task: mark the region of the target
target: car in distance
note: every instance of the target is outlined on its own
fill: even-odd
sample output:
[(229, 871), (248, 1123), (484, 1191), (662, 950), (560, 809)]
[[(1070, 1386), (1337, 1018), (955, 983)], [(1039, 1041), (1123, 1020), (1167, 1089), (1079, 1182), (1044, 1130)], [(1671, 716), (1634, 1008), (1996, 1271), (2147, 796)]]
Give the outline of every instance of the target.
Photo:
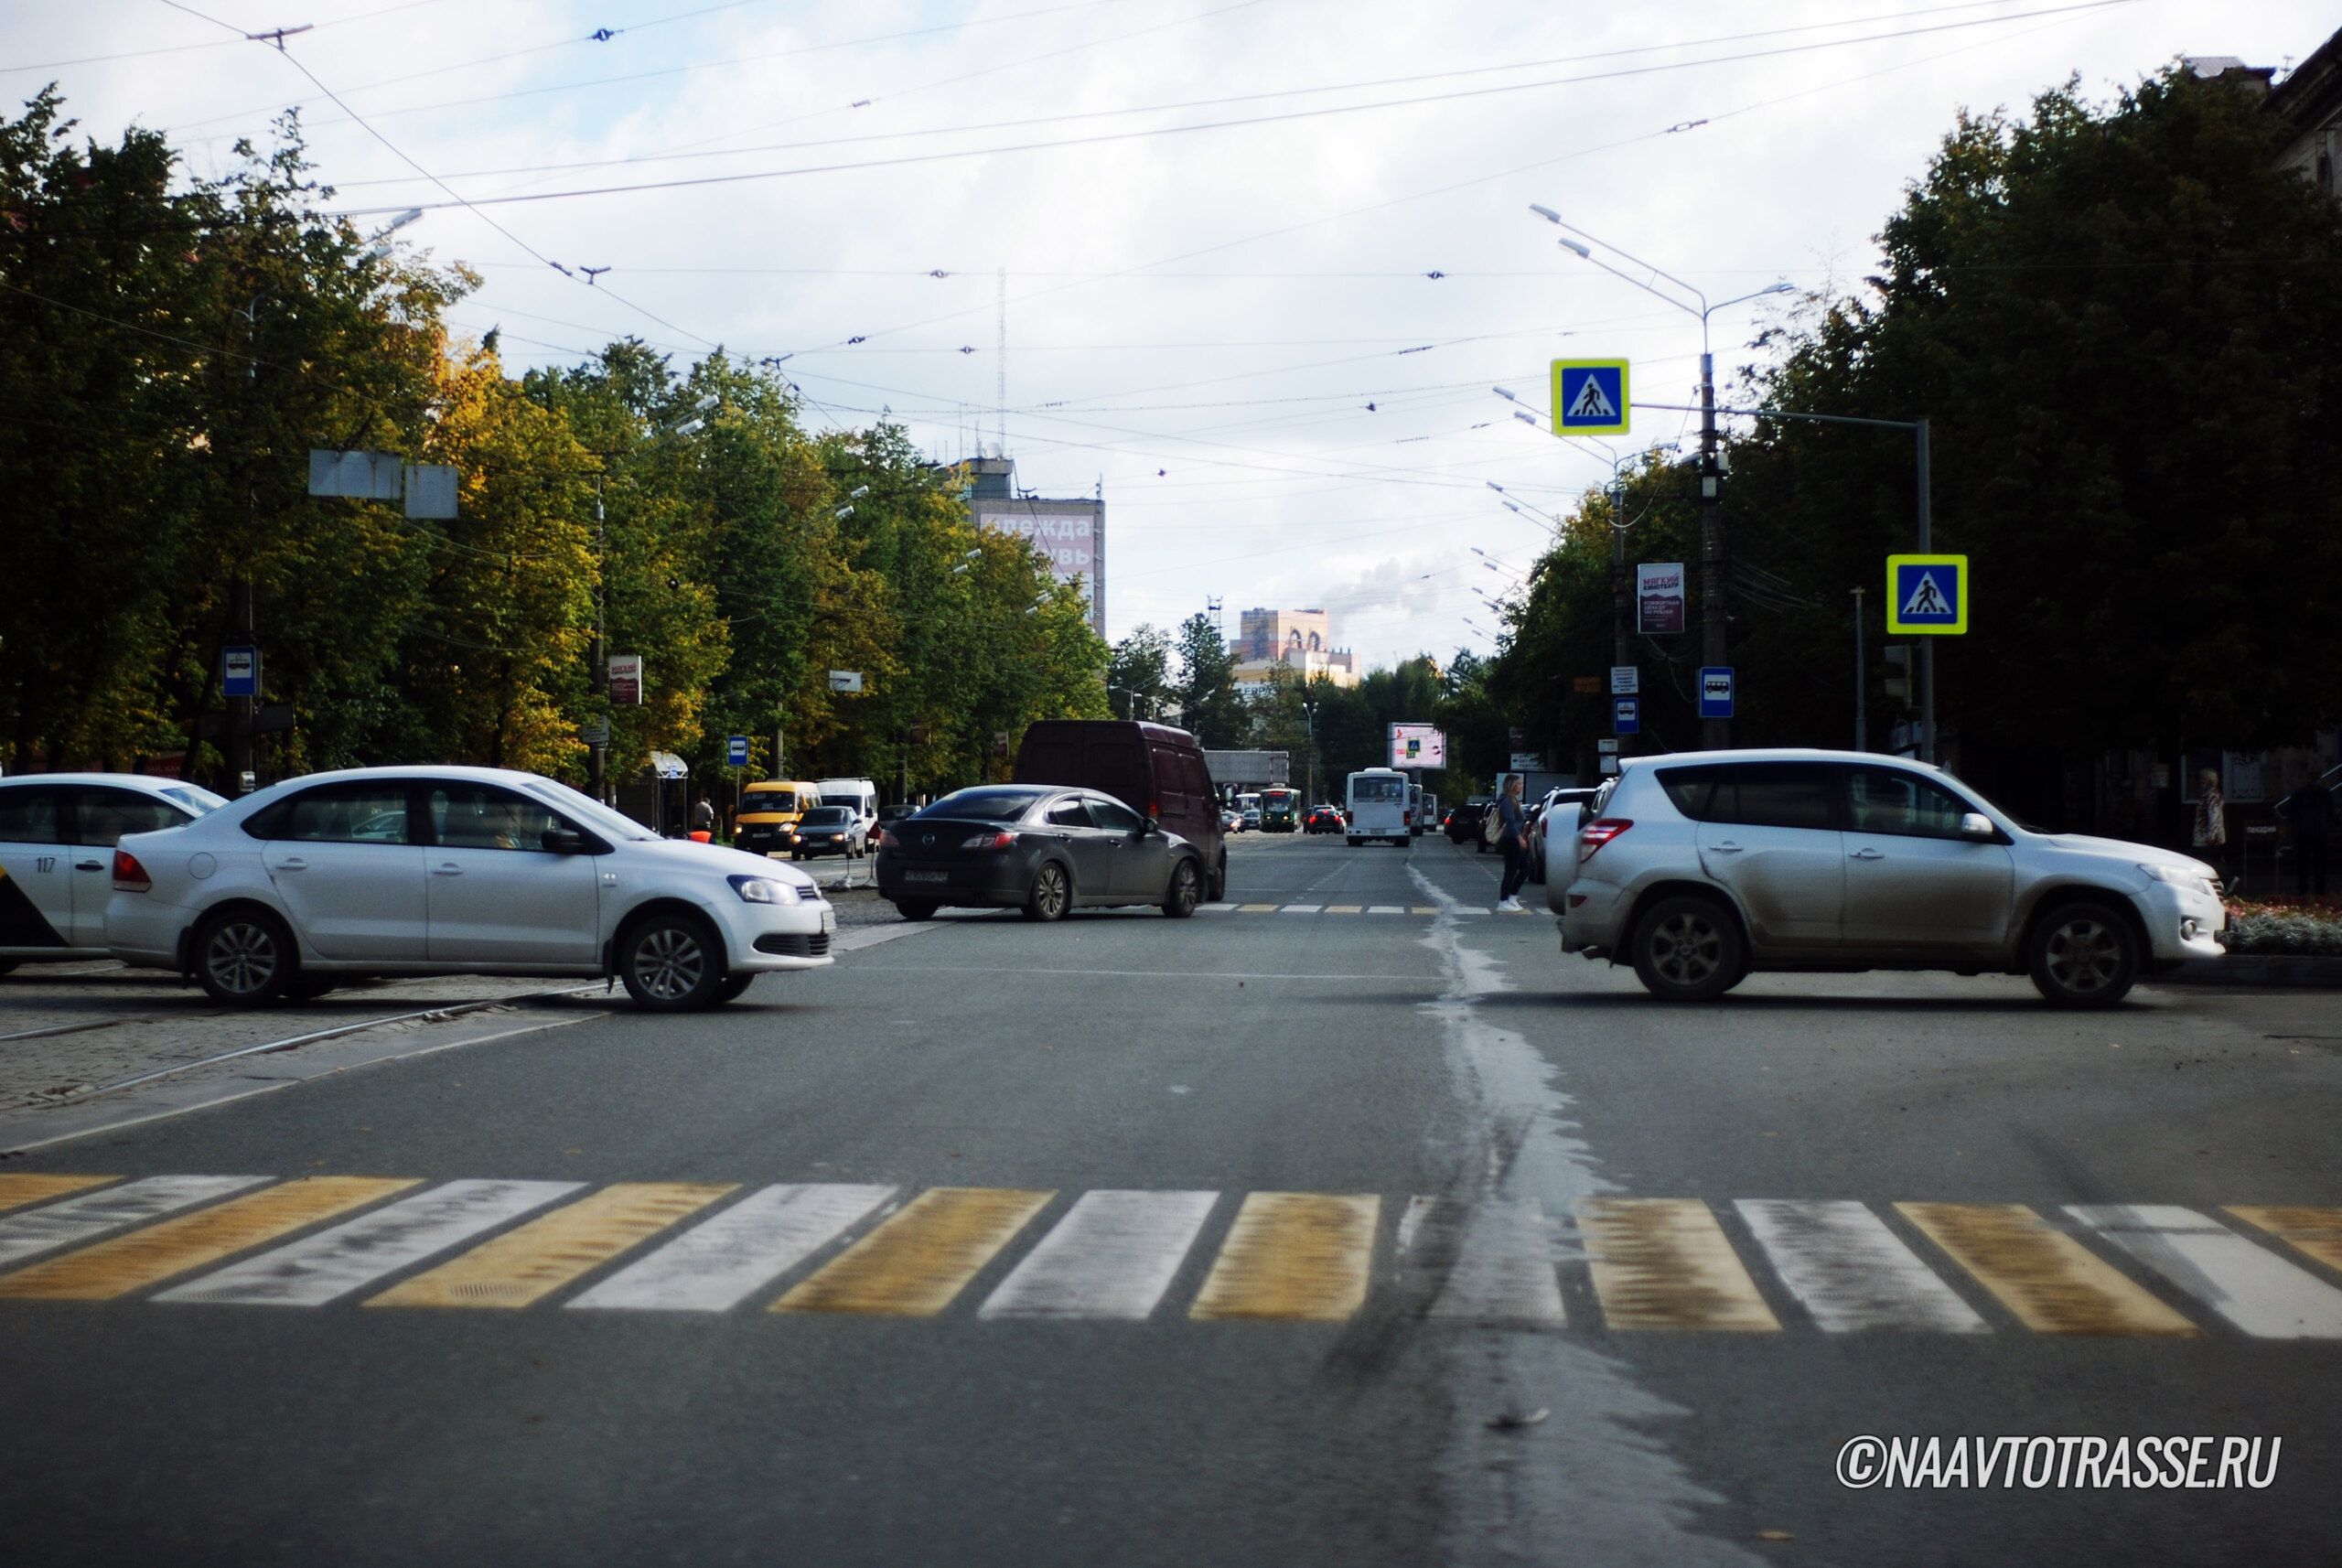
[(0, 975), (26, 962), (104, 955), (104, 914), (111, 897), (111, 852), (122, 835), (180, 826), (228, 803), (223, 798), (198, 786), (156, 777), (103, 773), (52, 773), (0, 780)]
[(791, 859), (800, 861), (827, 854), (842, 855), (849, 859), (858, 858), (863, 853), (866, 831), (857, 810), (852, 805), (822, 805), (804, 811), (787, 840)]
[(1136, 721), (1092, 720), (1044, 720), (1026, 725), (1013, 771), (1015, 782), (1058, 785), (1101, 791), (1195, 847), (1205, 858), (1208, 899), (1218, 900), (1225, 894), (1227, 866), (1222, 820), (1205, 754), (1191, 733), (1167, 725)]
[(1298, 791), (1287, 789), (1270, 789), (1261, 792), (1260, 826), (1263, 832), (1289, 833), (1296, 831), (1300, 819), (1300, 797)]
[(789, 854), (790, 833), (804, 811), (822, 803), (818, 785), (809, 781), (768, 780), (747, 784), (735, 822), (734, 847), (747, 853), (767, 855)]
[(907, 919), (927, 920), (941, 907), (1020, 908), (1028, 919), (1052, 922), (1076, 908), (1154, 904), (1172, 918), (1187, 918), (1203, 900), (1209, 865), (1199, 846), (1131, 811), (1123, 802), (1101, 791), (1049, 785), (983, 785), (953, 793), (886, 831), (876, 867), (878, 890)]
[(2111, 1006), (2141, 975), (2165, 972), (2189, 959), (2218, 957), (2225, 914), (2213, 868), (2172, 851), (2100, 838), (2035, 832), (1939, 768), (1865, 753), (1754, 750), (1627, 760), (1591, 807), (1565, 875), (1558, 859), (1547, 898), (1561, 919), (1563, 950), (1631, 964), (1646, 988), (1664, 998), (1694, 1002), (1721, 995), (1752, 970), (1856, 971), (1887, 969), (2025, 973), (2053, 1005)]
[(1493, 797), (1472, 796), (1453, 809), (1444, 825), (1449, 841), (1456, 845), (1471, 841), (1481, 854), (1487, 850), (1483, 827), (1487, 812), (1493, 808)]
[(1262, 813), (1259, 807), (1247, 807), (1241, 812), (1241, 826), (1242, 831), (1251, 832), (1261, 831), (1262, 826)]
[(105, 938), (115, 959), (192, 976), (217, 1002), (247, 1005), (323, 993), (338, 981), (381, 974), (478, 973), (620, 979), (638, 1005), (663, 1012), (734, 1000), (762, 972), (827, 966), (836, 915), (803, 871), (724, 847), (664, 839), (572, 789), (532, 774), (480, 768), (420, 767), (328, 771), (270, 788), (172, 830), (126, 835), (113, 852)]
[(1304, 832), (1310, 834), (1344, 832), (1347, 825), (1339, 809), (1330, 803), (1320, 803), (1311, 809), (1304, 822)]

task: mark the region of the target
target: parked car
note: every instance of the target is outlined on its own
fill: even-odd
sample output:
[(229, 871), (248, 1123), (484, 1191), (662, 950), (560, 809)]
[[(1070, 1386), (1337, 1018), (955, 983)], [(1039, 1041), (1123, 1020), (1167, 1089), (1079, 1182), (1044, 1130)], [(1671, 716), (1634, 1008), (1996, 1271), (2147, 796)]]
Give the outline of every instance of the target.
[(108, 878), (112, 849), (124, 834), (180, 826), (228, 803), (222, 797), (194, 785), (160, 778), (111, 773), (52, 773), (0, 780), (0, 975), (24, 962), (102, 956), (107, 946), (103, 918), (113, 891)]
[(1203, 857), (1207, 876), (1206, 897), (1216, 901), (1225, 895), (1227, 867), (1222, 825), (1204, 752), (1189, 732), (1159, 724), (1111, 720), (1047, 720), (1026, 726), (1013, 774), (1016, 782), (1083, 788), (1102, 792), (1193, 846)]
[(1080, 907), (1155, 904), (1171, 918), (1187, 918), (1202, 902), (1210, 866), (1200, 846), (1144, 817), (1104, 791), (1045, 785), (984, 785), (953, 793), (886, 832), (876, 864), (877, 890), (908, 919), (923, 921), (942, 907), (1018, 908), (1030, 920), (1051, 921)]
[(124, 836), (113, 857), (105, 939), (115, 959), (192, 975), (217, 1002), (247, 1005), (325, 992), (339, 980), (370, 974), (486, 973), (596, 978), (615, 973), (639, 1006), (662, 1011), (706, 1006), (739, 996), (760, 972), (827, 966), (836, 915), (803, 872), (729, 848), (664, 839), (566, 786), (526, 773), (478, 768), (421, 767), (323, 772), (262, 791), (174, 829)]
[(1719, 996), (1753, 970), (1948, 969), (1959, 973), (2027, 973), (2049, 1003), (2068, 1006), (2111, 1006), (2143, 975), (2164, 972), (2190, 958), (2218, 958), (2225, 915), (2213, 867), (2172, 851), (2099, 838), (2035, 832), (1938, 768), (1863, 753), (1771, 750), (1624, 760), (1579, 831), (1570, 872), (1550, 882), (1549, 903), (1562, 917), (1562, 949), (1630, 964), (1652, 993), (1679, 1001)]
[(860, 858), (865, 846), (866, 831), (854, 805), (822, 805), (807, 810), (790, 833), (788, 842), (791, 859), (800, 861), (826, 854), (841, 855), (850, 859)]
[(1473, 843), (1479, 853), (1486, 853), (1483, 827), (1487, 813), (1493, 806), (1493, 797), (1473, 796), (1451, 810), (1445, 826), (1446, 834), (1452, 843)]
[(1525, 844), (1530, 859), (1528, 880), (1541, 885), (1548, 881), (1548, 865), (1574, 855), (1574, 848), (1565, 847), (1557, 860), (1549, 860), (1549, 837), (1569, 846), (1578, 828), (1583, 810), (1599, 791), (1597, 787), (1552, 789), (1527, 812)]
[(776, 856), (789, 853), (790, 834), (803, 812), (821, 803), (819, 786), (810, 781), (769, 780), (747, 784), (735, 823), (734, 846), (747, 853)]
[(1304, 831), (1307, 833), (1339, 833), (1346, 831), (1347, 823), (1338, 807), (1327, 803), (1320, 803), (1311, 809), (1304, 822)]

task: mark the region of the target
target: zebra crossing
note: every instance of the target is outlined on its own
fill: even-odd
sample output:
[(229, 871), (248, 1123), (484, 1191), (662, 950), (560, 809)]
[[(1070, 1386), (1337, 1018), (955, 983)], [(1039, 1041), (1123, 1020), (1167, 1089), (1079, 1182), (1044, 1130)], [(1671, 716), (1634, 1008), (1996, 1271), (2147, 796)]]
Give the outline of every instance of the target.
[[(1384, 917), (1433, 917), (1443, 913), (1441, 907), (1413, 904), (1351, 904), (1211, 902), (1198, 906), (1198, 914), (1268, 914)], [(1460, 917), (1496, 916), (1503, 912), (1493, 908), (1466, 905), (1450, 905), (1444, 912)]]
[(162, 1175), (135, 1178), (0, 1172), (0, 1311), (17, 1302), (147, 1302), (212, 1306), (717, 1314), (755, 1307), (773, 1314), (928, 1318), (963, 1309), (983, 1322), (1047, 1320), (1347, 1323), (1378, 1298), (1434, 1323), (1615, 1333), (1866, 1333), (2342, 1339), (2342, 1208), (2078, 1204), (2047, 1211), (2014, 1204), (1596, 1197), (1564, 1217), (1520, 1207), (1347, 1193), (1037, 1189), (850, 1184), (611, 1183), (508, 1179)]

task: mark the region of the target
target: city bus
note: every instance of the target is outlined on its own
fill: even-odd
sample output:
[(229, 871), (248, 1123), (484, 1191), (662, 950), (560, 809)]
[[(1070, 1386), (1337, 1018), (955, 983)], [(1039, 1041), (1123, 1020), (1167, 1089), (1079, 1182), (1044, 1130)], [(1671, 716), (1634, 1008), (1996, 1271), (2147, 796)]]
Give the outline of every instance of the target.
[(1301, 797), (1299, 791), (1286, 788), (1263, 789), (1260, 794), (1261, 829), (1265, 832), (1293, 832), (1298, 829), (1301, 814)]
[(1410, 837), (1410, 805), (1408, 779), (1396, 769), (1374, 768), (1348, 775), (1347, 803), (1348, 815), (1348, 843), (1354, 848), (1372, 840), (1381, 840), (1405, 848)]

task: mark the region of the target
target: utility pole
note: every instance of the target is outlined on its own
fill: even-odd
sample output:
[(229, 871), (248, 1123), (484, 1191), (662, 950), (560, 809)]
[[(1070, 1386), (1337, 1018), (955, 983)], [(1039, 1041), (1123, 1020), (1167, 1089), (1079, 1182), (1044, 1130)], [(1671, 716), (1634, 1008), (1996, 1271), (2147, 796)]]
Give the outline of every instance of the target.
[[(230, 793), (240, 797), (256, 788), (254, 734), (258, 695), (230, 695), (226, 700), (226, 761), (231, 788)], [(252, 586), (250, 577), (240, 575), (231, 580), (230, 590), (229, 640), (232, 645), (256, 647)]]
[[(1633, 664), (1632, 632), (1632, 606), (1626, 556), (1626, 489), (1622, 473), (1617, 468), (1614, 459), (1613, 513), (1611, 523), (1613, 544), (1611, 572), (1614, 628), (1614, 668), (1623, 668)], [(1632, 736), (1618, 736), (1620, 756), (1628, 755), (1633, 739)]]
[[(1702, 524), (1703, 665), (1723, 667), (1729, 663), (1726, 608), (1724, 582), (1724, 566), (1712, 354), (1703, 350), (1701, 356), (1701, 404), (1702, 424), (1699, 477)], [(1712, 718), (1702, 720), (1703, 748), (1714, 750), (1730, 746), (1730, 720)]]
[(601, 738), (589, 746), (589, 792), (597, 802), (607, 803), (607, 774), (609, 732), (607, 628), (607, 543), (603, 494), (603, 475), (596, 472), (596, 626), (589, 654), (589, 695), (599, 709), (598, 717), (590, 722), (589, 733)]
[[(1920, 761), (1939, 763), (1937, 730), (1934, 636), (1918, 638), (1919, 676), (1921, 705)], [(1929, 423), (1924, 416), (1916, 422), (1917, 503), (1917, 553), (1926, 554), (1931, 551), (1931, 497)]]
[(1867, 751), (1866, 736), (1866, 677), (1864, 643), (1863, 604), (1865, 590), (1858, 586), (1852, 590), (1854, 605), (1853, 627), (1855, 657), (1854, 676), (1854, 749), (1859, 752)]

